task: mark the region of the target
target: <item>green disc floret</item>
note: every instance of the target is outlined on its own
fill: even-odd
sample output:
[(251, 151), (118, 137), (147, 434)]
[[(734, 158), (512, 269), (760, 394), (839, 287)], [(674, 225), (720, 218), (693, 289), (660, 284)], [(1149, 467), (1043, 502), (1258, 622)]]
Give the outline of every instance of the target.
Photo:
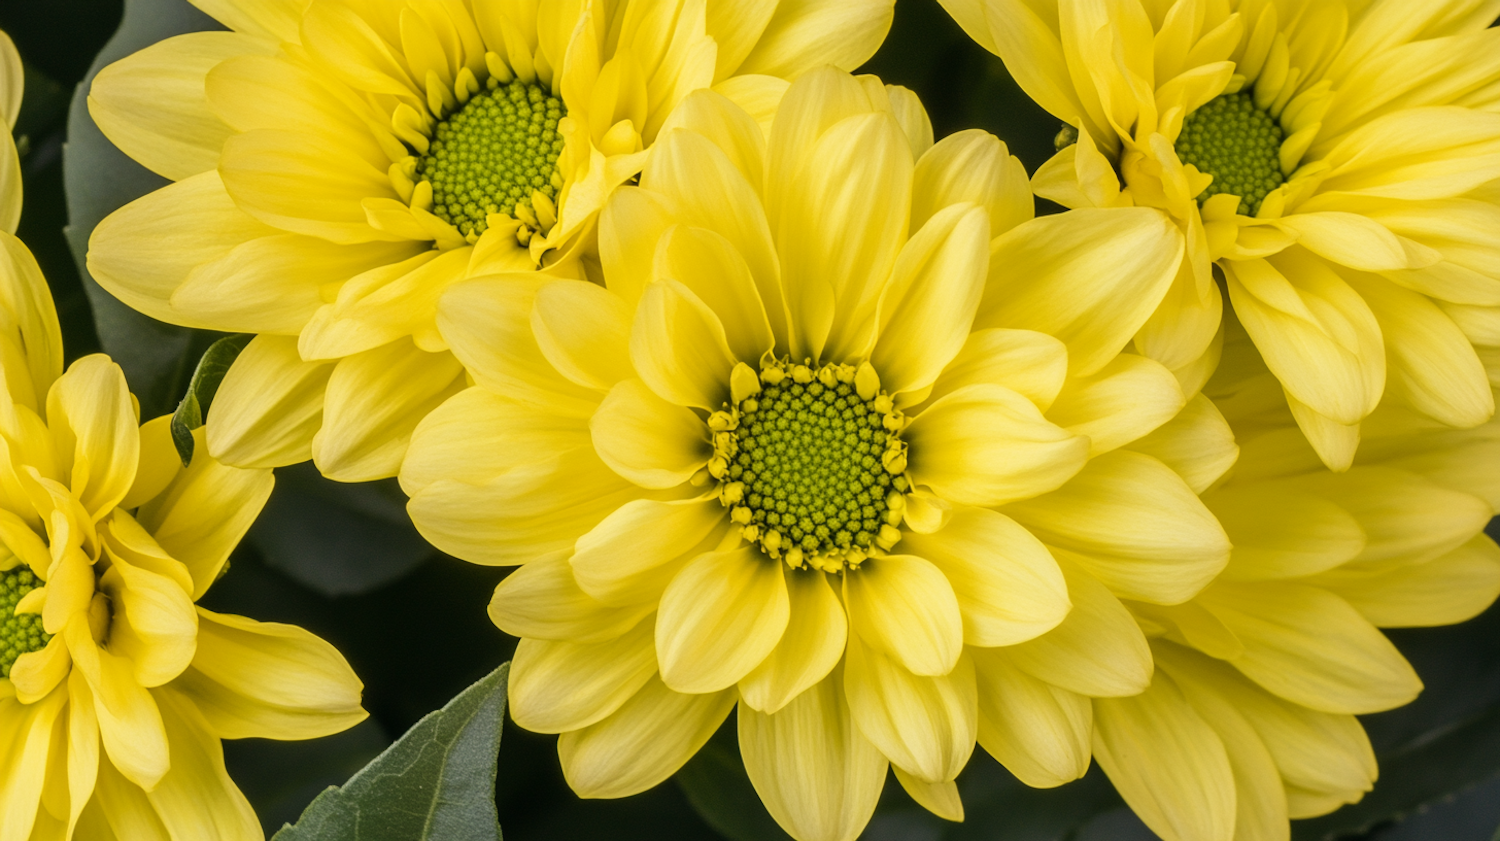
[(15, 569), (0, 574), (0, 677), (8, 678), (17, 659), (24, 654), (42, 650), (52, 637), (43, 631), (42, 616), (35, 614), (16, 615), (14, 610), (24, 596), (43, 584), (29, 570)]
[(908, 481), (904, 475), (907, 451), (900, 439), (901, 417), (884, 393), (861, 397), (852, 366), (826, 366), (820, 369), (771, 359), (759, 375), (761, 390), (711, 418), (718, 458), (710, 468), (721, 481), (720, 495), (747, 538), (756, 541), (771, 557), (784, 559), (793, 567), (813, 566), (830, 572), (860, 562), (873, 551), (889, 548), (900, 535), (894, 526), (900, 522)]
[(1220, 95), (1185, 118), (1175, 149), (1180, 160), (1213, 177), (1213, 183), (1197, 197), (1200, 205), (1215, 195), (1228, 194), (1241, 197), (1239, 212), (1246, 215), (1256, 214), (1267, 195), (1286, 181), (1279, 162), (1284, 133), (1276, 118), (1256, 106), (1251, 92)]
[(533, 192), (539, 192), (555, 202), (562, 181), (556, 165), (564, 143), (557, 126), (566, 113), (562, 102), (539, 86), (516, 81), (477, 93), (461, 109), (436, 125), (427, 153), (420, 156), (417, 165), (418, 178), (432, 183), (434, 213), (466, 236), (484, 234), (489, 214), (499, 213), (515, 217), (517, 205), (531, 208)]

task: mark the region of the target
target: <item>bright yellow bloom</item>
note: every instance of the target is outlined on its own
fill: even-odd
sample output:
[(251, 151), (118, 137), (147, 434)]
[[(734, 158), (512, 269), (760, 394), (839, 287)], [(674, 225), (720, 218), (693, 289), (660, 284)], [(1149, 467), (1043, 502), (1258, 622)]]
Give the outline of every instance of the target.
[(125, 207), (99, 225), (91, 241), (90, 270), (103, 286), (131, 306), (164, 322), (258, 335), (223, 382), (207, 425), (212, 454), (241, 467), (279, 466), (312, 458), (325, 475), (348, 482), (394, 476), (417, 420), (467, 383), (435, 322), (436, 302), (445, 287), (468, 276), (539, 269), (579, 278), (591, 265), (597, 214), (612, 191), (635, 175), (671, 109), (691, 91), (712, 85), (759, 110), (774, 102), (790, 77), (817, 64), (855, 67), (875, 52), (890, 24), (892, 0), (481, 0), (194, 0), (234, 32), (203, 32), (168, 39), (104, 69), (91, 87), (90, 112), (105, 134), (135, 159), (176, 182)]
[[(1366, 439), (1354, 466), (1343, 474), (1328, 472), (1300, 434), (1273, 377), (1238, 324), (1231, 322), (1223, 367), (1207, 388), (1242, 442), (1242, 454), (1231, 474), (1203, 497), (1235, 543), (1229, 563), (1218, 579), (1190, 602), (1169, 606), (1128, 603), (1151, 638), (1157, 676), (1142, 696), (1094, 701), (1094, 755), (1135, 811), (1166, 841), (1286, 841), (1289, 819), (1318, 816), (1361, 798), (1377, 777), (1374, 754), (1356, 715), (1387, 710), (1411, 701), (1423, 687), (1409, 664), (1376, 628), (1433, 626), (1463, 621), (1481, 613), (1500, 593), (1500, 547), (1482, 532), (1500, 504), (1493, 464), (1500, 453), (1500, 423), (1458, 432), (1411, 413), (1384, 407), (1366, 422)], [(1212, 446), (1198, 456), (1222, 463)]]
[(18, 152), (12, 132), (19, 115), (24, 89), (24, 71), (20, 57), (8, 35), (0, 30), (0, 136), (0, 189), (0, 231), (14, 235), (19, 222), (22, 203), (22, 179)]
[(210, 458), (200, 434), (193, 463), (184, 469), (170, 437), (168, 416), (138, 427), (137, 410), (120, 368), (102, 355), (84, 357), (62, 374), (61, 335), (47, 286), (28, 250), (7, 233), (0, 232), (0, 615), (0, 836), (5, 841), (218, 839), (248, 841), (265, 837), (251, 807), (225, 771), (221, 738), (307, 739), (342, 731), (367, 717), (360, 705), (362, 685), (333, 646), (299, 628), (210, 612), (194, 605), (224, 570), (230, 554), (263, 506), (274, 484), (270, 469), (242, 470)]
[[(1155, 457), (1151, 434), (1184, 407), (1184, 388), (1160, 363), (1121, 352), (1172, 278), (1178, 256), (1157, 247), (1170, 228), (1154, 210), (1084, 211), (1034, 220), (1024, 170), (993, 135), (969, 130), (934, 144), (926, 113), (911, 91), (823, 69), (793, 82), (765, 135), (750, 114), (713, 91), (691, 94), (670, 121), (636, 186), (617, 191), (600, 220), (604, 287), (522, 275), (469, 281), (450, 288), (439, 305), (439, 324), (476, 381), (419, 425), (400, 475), (416, 526), (441, 549), (476, 563), (522, 566), (498, 587), (490, 615), (520, 640), (509, 685), (513, 715), (524, 728), (556, 734), (568, 783), (584, 797), (620, 797), (652, 787), (681, 767), (738, 704), (740, 745), (752, 781), (775, 819), (798, 839), (853, 839), (869, 820), (890, 763), (916, 800), (949, 819), (963, 815), (954, 781), (977, 743), (1006, 756), (1039, 739), (1027, 721), (1033, 704), (1076, 711), (1087, 738), (1088, 693), (1128, 694), (1144, 690), (1152, 672), (1146, 641), (1117, 596), (1186, 601), (1223, 568), (1229, 543), (1190, 485)], [(1054, 786), (1087, 770), (1087, 742), (1080, 756), (1038, 762), (1033, 778)]]
[(1300, 426), (1330, 468), (1347, 469), (1358, 445), (1360, 425), (1385, 394), (1451, 427), (1472, 428), (1490, 418), (1495, 407), (1481, 360), (1500, 351), (1500, 248), (1493, 234), (1500, 222), (1494, 181), (1500, 174), (1500, 30), (1487, 28), (1500, 11), (1494, 0), (1122, 0), (942, 0), (973, 38), (1002, 57), (1022, 88), (1068, 126), (1058, 143), (1077, 140), (1035, 174), (1036, 192), (1070, 207), (1159, 207), (1176, 221), (1188, 253), (1177, 282), (1136, 342), (1141, 352), (1175, 368), (1205, 352), (1220, 322), (1222, 282), (1241, 321), (1284, 388)]

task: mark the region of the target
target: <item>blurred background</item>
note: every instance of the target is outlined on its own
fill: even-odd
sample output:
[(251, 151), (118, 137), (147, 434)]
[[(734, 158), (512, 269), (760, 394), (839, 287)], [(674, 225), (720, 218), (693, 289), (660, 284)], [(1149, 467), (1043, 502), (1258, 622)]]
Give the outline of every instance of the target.
[[(403, 496), (393, 482), (351, 486), (327, 482), (307, 465), (278, 471), (277, 491), (225, 576), (202, 602), (209, 609), (304, 626), (339, 646), (364, 680), (371, 720), (346, 734), (312, 743), (235, 742), (225, 745), (231, 772), (260, 813), (269, 834), (298, 815), (319, 790), (344, 781), (422, 717), (509, 658), (516, 643), (492, 626), (484, 610), (504, 571), (461, 563), (428, 548), (405, 519)], [(104, 349), (123, 364), (146, 418), (174, 410), (203, 351), (218, 335), (155, 323), (109, 298), (82, 271), (84, 246), (94, 225), (115, 208), (166, 183), (116, 151), (89, 121), (82, 97), (93, 71), (174, 33), (220, 28), (182, 0), (0, 0), (0, 27), (13, 37), (26, 65), (26, 96), (16, 133), (23, 155), (25, 208), (18, 236), (33, 250), (54, 290), (69, 360)], [(1423, 697), (1405, 709), (1364, 718), (1381, 763), (1381, 780), (1364, 801), (1324, 818), (1293, 824), (1296, 841), (1490, 841), (1500, 823), (1500, 610), (1493, 610), (1463, 626), (1389, 633), (1427, 683)], [(617, 801), (582, 801), (564, 784), (552, 737), (529, 734), (508, 724), (501, 747), (496, 795), (505, 836), (513, 841), (568, 839), (723, 839), (739, 841), (786, 838), (759, 804), (739, 762), (732, 720), (673, 780), (645, 794)], [(974, 126), (994, 132), (1032, 172), (1051, 155), (1059, 124), (1020, 92), (999, 60), (973, 44), (933, 0), (900, 0), (890, 38), (864, 70), (917, 91), (929, 110), (937, 137)], [(871, 841), (1145, 841), (1154, 837), (1129, 813), (1097, 768), (1079, 782), (1051, 791), (1028, 790), (979, 749), (960, 781), (968, 816), (963, 824), (945, 823), (916, 806), (892, 778), (865, 838)]]

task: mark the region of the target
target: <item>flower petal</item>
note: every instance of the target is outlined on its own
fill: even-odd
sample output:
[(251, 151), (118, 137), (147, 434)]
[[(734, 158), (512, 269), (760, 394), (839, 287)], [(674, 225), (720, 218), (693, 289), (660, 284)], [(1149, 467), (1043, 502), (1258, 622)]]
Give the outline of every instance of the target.
[(1464, 622), (1487, 609), (1500, 595), (1500, 550), (1488, 536), (1481, 534), (1459, 549), (1431, 560), (1361, 575), (1315, 578), (1311, 583), (1326, 587), (1350, 603), (1370, 622), (1380, 627), (1426, 627)]
[(789, 597), (780, 564), (764, 555), (758, 548), (749, 546), (729, 551), (704, 553), (690, 561), (673, 579), (662, 595), (656, 629), (656, 647), (663, 681), (676, 692), (707, 693), (731, 687), (767, 658), (787, 629), (790, 610)]
[(940, 677), (915, 676), (894, 661), (851, 637), (844, 675), (845, 689), (852, 715), (860, 730), (893, 764), (928, 782), (945, 782), (954, 779), (968, 761), (977, 739), (977, 692), (972, 662), (962, 657), (951, 673)]
[(970, 333), (962, 349), (944, 369), (933, 385), (928, 400), (935, 400), (967, 385), (987, 383), (1004, 386), (1028, 398), (1045, 413), (1065, 385), (1067, 378), (1067, 350), (1060, 340), (1035, 331), (990, 328)]
[(986, 509), (960, 507), (942, 529), (930, 534), (907, 533), (900, 547), (933, 563), (951, 583), (963, 620), (965, 644), (985, 647), (1011, 645), (1034, 638), (1056, 627), (1071, 609), (1064, 577), (1047, 549), (1035, 536), (1006, 516)]
[(862, 833), (874, 810), (885, 781), (886, 760), (853, 723), (845, 696), (842, 670), (837, 670), (774, 713), (761, 712), (742, 704), (738, 714), (739, 745), (750, 780), (771, 815), (790, 835), (808, 841), (852, 841)]
[(221, 462), (240, 467), (280, 467), (310, 459), (313, 440), (322, 424), (325, 392), (334, 368), (332, 363), (305, 363), (298, 354), (296, 338), (264, 335), (253, 338), (226, 374), (210, 408), (207, 425), (208, 450)]
[(843, 657), (848, 635), (848, 620), (838, 596), (826, 575), (815, 571), (788, 569), (784, 570), (790, 607), (787, 627), (776, 647), (762, 662), (739, 682), (740, 699), (750, 708), (768, 714), (775, 714), (803, 692), (826, 678)]
[(1080, 778), (1087, 772), (1091, 759), (1092, 707), (1090, 699), (1035, 678), (1013, 664), (1003, 648), (969, 648), (976, 670), (979, 704), (979, 744), (1028, 786), (1049, 789)]
[(844, 575), (844, 598), (851, 628), (872, 648), (916, 675), (933, 676), (945, 675), (954, 669), (962, 652), (964, 637), (963, 620), (953, 587), (937, 566), (922, 558), (909, 555), (891, 555), (871, 558)]
[(1070, 379), (1046, 414), (1048, 420), (1079, 435), (1089, 436), (1091, 444), (1090, 456), (1098, 456), (1140, 439), (1177, 415), (1186, 402), (1182, 389), (1173, 373), (1153, 360), (1131, 354), (1121, 354), (1094, 374)]
[(656, 280), (647, 287), (637, 308), (631, 336), (631, 359), (642, 380), (658, 395), (679, 405), (715, 411), (727, 400), (729, 374), (737, 362), (727, 343), (725, 331), (718, 318), (697, 295), (681, 283), (671, 280)]
[(830, 64), (850, 72), (872, 57), (889, 30), (893, 19), (893, 0), (782, 0), (777, 5), (776, 11), (754, 47), (737, 70), (741, 74), (762, 74), (792, 79), (815, 67)]
[(1013, 663), (1026, 672), (1059, 688), (1094, 697), (1116, 697), (1138, 694), (1149, 684), (1153, 667), (1146, 639), (1133, 617), (1110, 591), (1091, 576), (1064, 562), (1061, 567), (1067, 582), (1073, 608), (1058, 627), (1035, 639), (1007, 649)]
[(584, 592), (606, 604), (622, 606), (657, 600), (680, 567), (675, 561), (683, 562), (715, 547), (703, 545), (711, 540), (716, 543), (727, 520), (725, 510), (716, 497), (707, 497), (672, 502), (638, 499), (623, 505), (578, 539), (570, 562), (579, 585)]
[(145, 795), (173, 838), (213, 838), (228, 841), (256, 841), (263, 836), (260, 822), (248, 801), (230, 777), (225, 766), (219, 737), (190, 700), (170, 688), (156, 692), (171, 749), (171, 768), (156, 786)]
[(1195, 493), (1201, 494), (1226, 474), (1239, 457), (1240, 450), (1235, 441), (1234, 433), (1220, 411), (1210, 399), (1200, 393), (1192, 397), (1176, 417), (1159, 427), (1151, 434), (1128, 445), (1129, 449), (1156, 458), (1182, 476)]
[(593, 444), (600, 458), (621, 476), (645, 488), (669, 488), (682, 485), (707, 463), (714, 453), (707, 425), (691, 410), (663, 399), (638, 379), (631, 378), (615, 384), (590, 421)]
[(564, 280), (543, 286), (537, 293), (531, 314), (532, 330), (541, 352), (557, 371), (579, 385), (606, 391), (620, 381), (633, 376), (629, 361), (630, 309), (623, 298), (589, 282)]
[(1087, 459), (1088, 440), (1070, 433), (1046, 420), (1031, 401), (1004, 386), (982, 384), (965, 386), (940, 398), (912, 419), (903, 436), (910, 446), (910, 471), (916, 483), (930, 487), (937, 495), (962, 504), (990, 506), (1041, 495), (1060, 487), (1081, 470)]
[(512, 716), (519, 725), (534, 732), (559, 733), (587, 727), (614, 713), (655, 676), (657, 660), (653, 644), (654, 622), (647, 618), (617, 638), (595, 643), (522, 639), (517, 647), (508, 690)]
[(985, 208), (989, 215), (992, 236), (999, 236), (1017, 225), (1034, 218), (1034, 202), (1025, 168), (1000, 140), (988, 132), (973, 129), (954, 133), (939, 141), (917, 161), (914, 177), (911, 226), (917, 230), (941, 208), (957, 203), (974, 202)]
[(54, 384), (48, 395), (47, 416), (61, 470), (65, 476), (70, 475), (70, 488), (84, 509), (97, 519), (110, 511), (125, 497), (134, 481), (139, 461), (139, 430), (135, 405), (120, 367), (103, 354), (95, 354), (76, 361)]

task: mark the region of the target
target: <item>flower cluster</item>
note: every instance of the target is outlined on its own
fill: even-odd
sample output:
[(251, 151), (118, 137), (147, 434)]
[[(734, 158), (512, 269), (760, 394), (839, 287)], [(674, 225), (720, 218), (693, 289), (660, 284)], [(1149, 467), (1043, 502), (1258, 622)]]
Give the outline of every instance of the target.
[[(59, 329), (45, 283), (20, 242), (0, 234), (0, 741), (0, 838), (259, 838), (255, 816), (224, 770), (220, 738), (324, 736), (361, 721), (360, 684), (337, 651), (305, 632), (196, 608), (272, 490), (272, 469), (306, 461), (340, 482), (398, 477), (414, 526), (439, 550), (475, 564), (515, 567), (496, 588), (489, 617), (518, 642), (507, 692), (517, 725), (557, 736), (562, 774), (580, 797), (617, 798), (645, 791), (674, 775), (732, 716), (748, 778), (775, 821), (798, 841), (850, 841), (869, 823), (888, 776), (936, 816), (964, 819), (957, 778), (979, 746), (1029, 786), (1059, 787), (1098, 764), (1141, 819), (1166, 841), (1280, 841), (1294, 819), (1327, 814), (1370, 790), (1378, 769), (1358, 716), (1411, 703), (1423, 683), (1381, 629), (1460, 623), (1500, 596), (1500, 547), (1483, 532), (1500, 503), (1494, 387), (1500, 372), (1500, 70), (1496, 4), (1450, 0), (941, 0), (945, 10), (1063, 125), (1054, 157), (1030, 176), (998, 137), (973, 129), (938, 138), (916, 93), (852, 71), (875, 53), (892, 22), (892, 0), (193, 0), (230, 30), (175, 36), (106, 67), (91, 84), (88, 110), (110, 141), (171, 183), (118, 210), (92, 232), (87, 266), (105, 290), (148, 316), (188, 327), (256, 334), (224, 379), (186, 467), (177, 460), (166, 417), (141, 425), (121, 370), (102, 355), (63, 365)], [(0, 228), (13, 231), (20, 200), (12, 147), (0, 148)], [(0, 75), (20, 73), (7, 40)], [(1037, 217), (1038, 196), (1065, 209)]]

